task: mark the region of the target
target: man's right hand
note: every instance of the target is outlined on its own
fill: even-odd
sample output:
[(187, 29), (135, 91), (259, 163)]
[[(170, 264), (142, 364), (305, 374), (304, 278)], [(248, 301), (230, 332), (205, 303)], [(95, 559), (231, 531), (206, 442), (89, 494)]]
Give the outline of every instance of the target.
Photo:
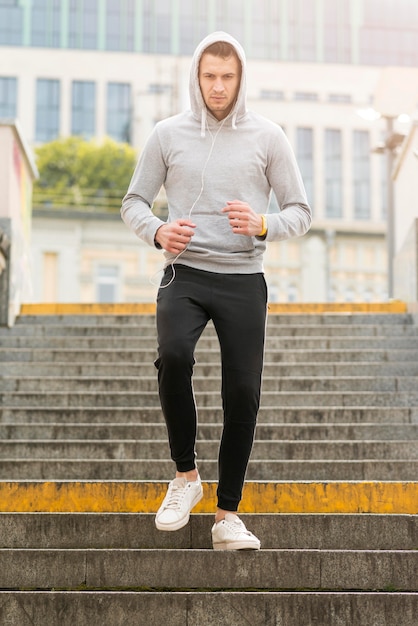
[(175, 221), (167, 223), (158, 228), (155, 237), (155, 241), (166, 251), (173, 254), (178, 254), (182, 252), (187, 248), (194, 233), (193, 229), (197, 226), (192, 221), (186, 218), (181, 218)]

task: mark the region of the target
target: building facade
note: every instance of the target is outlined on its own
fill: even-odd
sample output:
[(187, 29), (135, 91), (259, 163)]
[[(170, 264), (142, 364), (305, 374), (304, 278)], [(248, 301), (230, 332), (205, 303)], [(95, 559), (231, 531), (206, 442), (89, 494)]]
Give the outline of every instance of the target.
[[(198, 40), (213, 30), (227, 30), (242, 41), (248, 56), (248, 106), (282, 125), (295, 151), (314, 214), (313, 228), (304, 238), (269, 245), (265, 263), (271, 301), (384, 300), (387, 294), (386, 224), (387, 206), (387, 175), (384, 156), (372, 152), (385, 135), (384, 121), (369, 122), (357, 113), (372, 106), (375, 91), (385, 65), (418, 68), (418, 4), (413, 0), (257, 0), (152, 0), (61, 0), (0, 0), (0, 117), (17, 118), (32, 147), (60, 136), (79, 135), (100, 140), (107, 136), (131, 143), (139, 153), (156, 121), (187, 108), (190, 56)], [(83, 216), (70, 209), (59, 214), (40, 206), (33, 214), (33, 300), (112, 301), (147, 301), (155, 296), (154, 276), (162, 262), (162, 256), (136, 240), (116, 218), (92, 213)], [(59, 292), (64, 273), (71, 288)], [(396, 122), (401, 134), (409, 129)], [(273, 197), (270, 210), (279, 210)]]

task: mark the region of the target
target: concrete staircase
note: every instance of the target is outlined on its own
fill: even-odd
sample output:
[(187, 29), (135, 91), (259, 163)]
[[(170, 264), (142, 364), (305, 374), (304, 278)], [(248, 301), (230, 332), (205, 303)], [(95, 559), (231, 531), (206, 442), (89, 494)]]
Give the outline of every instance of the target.
[(161, 533), (154, 528), (154, 514), (173, 472), (156, 391), (155, 359), (155, 326), (153, 315), (114, 314), (22, 315), (13, 329), (0, 329), (0, 625), (159, 624), (197, 626), (225, 625), (284, 626), (314, 625), (417, 626), (418, 607), (418, 327), (392, 304), (364, 312), (270, 312), (263, 392), (258, 429), (241, 510), (248, 527), (262, 540), (261, 552), (213, 552), (210, 541), (217, 472), (216, 460), (221, 418), (219, 354), (214, 330), (209, 326), (198, 345), (195, 388), (199, 411), (198, 459), (206, 496), (194, 511), (189, 526), (175, 533)]

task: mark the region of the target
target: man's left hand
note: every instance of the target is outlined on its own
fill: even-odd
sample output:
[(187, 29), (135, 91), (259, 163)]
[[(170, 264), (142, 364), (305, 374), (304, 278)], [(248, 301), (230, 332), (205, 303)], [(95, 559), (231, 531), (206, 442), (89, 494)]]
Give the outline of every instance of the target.
[(226, 213), (233, 231), (236, 234), (247, 236), (257, 236), (262, 232), (263, 222), (260, 214), (256, 213), (250, 206), (249, 204), (238, 200), (234, 200), (232, 201), (228, 201), (226, 206), (222, 210), (222, 212)]

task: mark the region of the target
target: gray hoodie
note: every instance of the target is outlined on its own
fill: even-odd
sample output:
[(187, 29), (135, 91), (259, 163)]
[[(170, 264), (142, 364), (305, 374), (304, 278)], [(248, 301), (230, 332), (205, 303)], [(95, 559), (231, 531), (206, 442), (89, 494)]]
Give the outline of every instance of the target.
[[(263, 255), (267, 241), (277, 241), (303, 235), (311, 225), (311, 214), (300, 173), (293, 152), (280, 126), (246, 108), (246, 63), (244, 51), (235, 39), (223, 32), (215, 32), (204, 39), (198, 46), (193, 57), (190, 76), (190, 110), (157, 123), (142, 152), (121, 208), (122, 220), (143, 240), (153, 246), (157, 229), (164, 223), (152, 213), (151, 207), (162, 185), (164, 185), (168, 203), (168, 221), (189, 217), (196, 225), (194, 234), (186, 250), (179, 256), (165, 252), (165, 265), (176, 262), (199, 269), (222, 273), (254, 273), (263, 271)], [(218, 41), (227, 41), (233, 45), (242, 64), (242, 76), (236, 103), (227, 118), (219, 122), (207, 109), (200, 90), (198, 76), (200, 57), (207, 46)], [(275, 193), (281, 212), (267, 215), (267, 237), (261, 238), (233, 234), (227, 215), (221, 212), (227, 201), (240, 200), (248, 203), (256, 213), (267, 214), (272, 189)]]

